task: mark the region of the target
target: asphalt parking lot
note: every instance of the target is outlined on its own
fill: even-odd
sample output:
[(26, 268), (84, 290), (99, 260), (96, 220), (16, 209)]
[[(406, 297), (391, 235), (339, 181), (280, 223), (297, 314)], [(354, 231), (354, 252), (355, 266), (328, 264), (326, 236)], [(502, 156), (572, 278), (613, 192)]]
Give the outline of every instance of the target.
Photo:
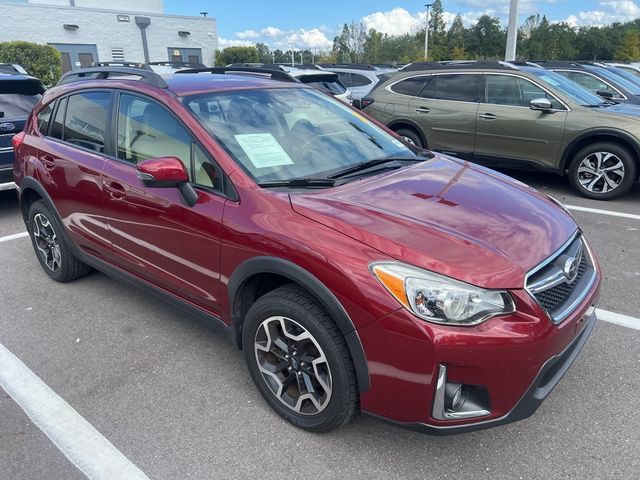
[[(14, 192), (0, 192), (0, 343), (10, 351), (72, 407), (149, 479), (285, 478), (471, 478), (514, 479), (561, 478), (636, 479), (640, 470), (640, 330), (600, 321), (580, 357), (534, 416), (521, 422), (484, 431), (449, 437), (432, 437), (398, 428), (364, 416), (331, 434), (311, 434), (295, 429), (273, 413), (253, 386), (240, 355), (223, 336), (143, 292), (121, 284), (99, 273), (66, 285), (51, 282), (41, 270), (27, 237), (1, 239), (24, 231)], [(640, 185), (622, 199), (602, 203), (577, 197), (563, 179), (540, 174), (514, 173), (517, 178), (549, 193), (567, 205), (591, 241), (605, 274), (600, 309), (640, 319)], [(0, 387), (0, 479), (18, 480), (86, 478)], [(592, 209), (630, 215), (615, 216)]]

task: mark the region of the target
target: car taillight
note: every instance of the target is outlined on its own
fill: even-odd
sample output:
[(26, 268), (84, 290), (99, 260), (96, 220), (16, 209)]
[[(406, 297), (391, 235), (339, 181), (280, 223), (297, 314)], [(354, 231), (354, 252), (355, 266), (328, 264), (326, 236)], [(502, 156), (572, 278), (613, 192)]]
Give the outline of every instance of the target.
[(18, 149), (22, 144), (26, 135), (25, 132), (21, 132), (12, 137), (12, 144), (14, 151), (17, 151)]
[(360, 108), (364, 110), (366, 108), (372, 104), (373, 104), (375, 100), (373, 98), (365, 97), (363, 98), (362, 98), (360, 103), (361, 105), (361, 107)]

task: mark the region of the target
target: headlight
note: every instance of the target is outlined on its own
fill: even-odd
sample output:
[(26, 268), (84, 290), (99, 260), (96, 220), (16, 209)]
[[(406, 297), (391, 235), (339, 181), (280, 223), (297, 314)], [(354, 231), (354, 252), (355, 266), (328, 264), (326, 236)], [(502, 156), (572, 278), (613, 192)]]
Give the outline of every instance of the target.
[(370, 265), (370, 270), (382, 284), (400, 303), (417, 316), (429, 322), (454, 325), (476, 325), (494, 316), (514, 312), (516, 306), (507, 291), (487, 290), (409, 265), (397, 262), (377, 262)]

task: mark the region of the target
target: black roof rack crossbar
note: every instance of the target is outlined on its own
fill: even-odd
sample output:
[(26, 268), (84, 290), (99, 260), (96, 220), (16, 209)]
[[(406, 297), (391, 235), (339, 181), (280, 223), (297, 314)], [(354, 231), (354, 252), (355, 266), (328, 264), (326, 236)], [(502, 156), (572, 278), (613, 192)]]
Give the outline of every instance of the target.
[(375, 71), (377, 66), (370, 64), (359, 64), (355, 63), (351, 64), (339, 63), (324, 63), (319, 65), (324, 68), (332, 68), (349, 69), (360, 70)]
[(108, 62), (96, 62), (92, 63), (91, 67), (121, 67), (142, 68), (146, 68), (145, 64), (140, 62), (118, 61), (112, 61)]
[(298, 82), (295, 78), (281, 70), (258, 67), (208, 67), (204, 68), (198, 68), (179, 70), (175, 74), (200, 73), (206, 72), (214, 74), (233, 74), (235, 73), (240, 74), (245, 73), (264, 76), (268, 76), (272, 79), (288, 82)]
[(155, 87), (166, 89), (168, 86), (162, 77), (153, 71), (148, 67), (111, 67), (94, 67), (70, 71), (64, 74), (57, 85), (62, 85), (85, 80), (90, 80), (114, 78), (125, 76), (135, 76), (140, 77), (140, 81)]

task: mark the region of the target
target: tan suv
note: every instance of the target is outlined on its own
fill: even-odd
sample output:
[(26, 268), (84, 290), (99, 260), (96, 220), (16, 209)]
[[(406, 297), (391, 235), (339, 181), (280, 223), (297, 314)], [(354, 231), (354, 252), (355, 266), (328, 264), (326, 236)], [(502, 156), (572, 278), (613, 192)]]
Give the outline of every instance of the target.
[(386, 125), (413, 144), (493, 167), (545, 170), (568, 176), (573, 187), (585, 197), (606, 200), (626, 193), (638, 181), (638, 164), (640, 156), (640, 107), (608, 102), (561, 75), (532, 64), (499, 62), (447, 63), (426, 62), (413, 64), (379, 84), (362, 103), (366, 112)]

